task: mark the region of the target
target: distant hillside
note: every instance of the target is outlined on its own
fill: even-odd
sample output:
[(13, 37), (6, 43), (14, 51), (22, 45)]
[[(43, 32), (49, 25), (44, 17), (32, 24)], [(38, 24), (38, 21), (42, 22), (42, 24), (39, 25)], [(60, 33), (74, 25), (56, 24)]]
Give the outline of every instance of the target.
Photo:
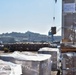
[(41, 34), (28, 31), (24, 33), (19, 33), (21, 32), (17, 33), (19, 32), (6, 33), (0, 34), (0, 36), (7, 36), (18, 37), (22, 37), (20, 36), (25, 37), (26, 36), (33, 35), (37, 36), (41, 35)]
[[(6, 38), (8, 38), (7, 40), (9, 40), (9, 38), (14, 38), (15, 41), (17, 41), (17, 42), (51, 42), (51, 37), (47, 36), (47, 35), (43, 35), (38, 33), (30, 32), (30, 31), (28, 31), (24, 33), (12, 32), (12, 33), (3, 33), (3, 34), (0, 34), (0, 41), (3, 41), (4, 42), (3, 39), (5, 39), (6, 40)], [(54, 39), (55, 41), (60, 41), (61, 40), (61, 36), (54, 36)], [(8, 37), (10, 37), (8, 38)]]

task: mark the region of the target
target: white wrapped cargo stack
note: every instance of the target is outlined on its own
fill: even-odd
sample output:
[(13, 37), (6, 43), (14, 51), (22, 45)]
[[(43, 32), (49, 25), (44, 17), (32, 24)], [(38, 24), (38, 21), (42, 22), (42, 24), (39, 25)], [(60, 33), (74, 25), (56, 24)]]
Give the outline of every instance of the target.
[(63, 75), (76, 75), (76, 53), (72, 52), (68, 52), (70, 53), (62, 53), (62, 58), (63, 56), (62, 61), (62, 65)]
[(22, 75), (22, 72), (21, 65), (16, 64), (9, 62), (7, 62), (0, 60), (0, 75)]
[(4, 59), (4, 57), (7, 57), (7, 60), (9, 56), (11, 59), (9, 61), (13, 60), (12, 59), (12, 58), (15, 60), (11, 61), (18, 64), (22, 64), (22, 72), (23, 74), (21, 75), (51, 75), (51, 63), (50, 58), (51, 60), (51, 55), (37, 54), (33, 54), (27, 55), (29, 54), (23, 54), (16, 52), (15, 52), (11, 54), (7, 56), (7, 55), (2, 56), (0, 57)]
[(60, 57), (59, 49), (57, 48), (53, 48), (43, 47), (45, 48), (40, 48), (38, 51), (39, 54), (50, 54), (51, 56), (52, 66), (52, 70), (58, 70), (59, 68), (59, 55)]

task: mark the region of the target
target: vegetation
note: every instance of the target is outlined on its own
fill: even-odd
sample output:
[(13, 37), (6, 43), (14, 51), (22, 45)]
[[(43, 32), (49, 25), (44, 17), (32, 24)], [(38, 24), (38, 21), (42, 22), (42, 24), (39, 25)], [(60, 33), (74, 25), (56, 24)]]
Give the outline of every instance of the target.
[(10, 51), (9, 49), (5, 47), (4, 50), (5, 54), (7, 52), (11, 52)]

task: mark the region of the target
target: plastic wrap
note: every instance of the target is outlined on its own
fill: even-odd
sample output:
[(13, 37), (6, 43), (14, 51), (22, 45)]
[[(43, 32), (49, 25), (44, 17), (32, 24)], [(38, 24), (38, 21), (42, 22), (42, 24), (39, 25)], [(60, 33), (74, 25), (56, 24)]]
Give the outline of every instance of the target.
[(50, 54), (51, 56), (52, 66), (52, 70), (57, 70), (59, 66), (59, 55), (60, 57), (59, 49), (57, 48), (53, 48), (43, 47), (45, 48), (41, 48), (38, 52), (40, 54)]
[[(15, 52), (14, 53), (7, 55), (2, 55), (1, 58), (5, 59), (6, 56), (8, 60), (8, 58), (9, 57), (11, 57), (16, 60), (11, 61), (13, 62), (17, 64), (22, 64), (22, 72), (23, 74), (21, 75), (51, 75), (51, 55), (41, 54), (29, 54), (31, 55), (24, 53), (26, 54)], [(10, 62), (12, 59), (9, 60)]]
[(76, 75), (76, 53), (72, 52), (70, 53), (64, 53), (62, 54), (63, 58), (62, 59), (62, 63), (63, 75)]
[(21, 75), (22, 73), (21, 65), (16, 64), (9, 62), (7, 62), (0, 60), (0, 75)]

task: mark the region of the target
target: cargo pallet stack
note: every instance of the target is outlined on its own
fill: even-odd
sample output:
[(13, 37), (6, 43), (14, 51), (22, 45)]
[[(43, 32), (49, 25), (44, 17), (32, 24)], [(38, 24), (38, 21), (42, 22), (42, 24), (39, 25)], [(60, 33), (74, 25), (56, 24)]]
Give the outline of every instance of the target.
[(62, 63), (61, 61), (62, 65), (62, 75), (76, 75), (76, 43), (75, 45), (76, 41), (76, 37), (75, 39), (76, 35), (76, 29), (75, 31), (76, 27), (76, 0), (62, 0), (62, 38), (63, 36), (62, 41), (61, 47), (62, 59)]
[(76, 0), (62, 0), (62, 43), (61, 48), (62, 50), (60, 51), (65, 52), (69, 52), (76, 51), (76, 45), (75, 47), (76, 39)]
[[(14, 52), (12, 53), (1, 55), (0, 54), (0, 59), (4, 61), (9, 62), (16, 64), (20, 64), (21, 66), (22, 71), (22, 75), (51, 75), (51, 61), (50, 63), (51, 59), (51, 55), (48, 55), (44, 54), (46, 55), (42, 54), (36, 54), (32, 53), (28, 52), (30, 53), (24, 52), (25, 53), (18, 52)], [(10, 74), (13, 75), (18, 75), (16, 74)], [(17, 73), (19, 71), (17, 68)], [(6, 69), (8, 69), (7, 66)], [(0, 75), (4, 75), (2, 74), (0, 74)], [(5, 75), (7, 75), (6, 73)], [(8, 75), (10, 75), (9, 73)]]
[(74, 52), (69, 52), (67, 53), (63, 53), (62, 56), (63, 57), (62, 60), (62, 75), (76, 75), (76, 53)]
[(75, 36), (76, 32), (75, 34), (76, 22), (76, 0), (62, 0), (62, 38), (64, 43), (64, 41), (67, 42), (72, 42), (74, 44), (75, 41), (76, 43), (76, 37), (75, 39), (76, 34)]

